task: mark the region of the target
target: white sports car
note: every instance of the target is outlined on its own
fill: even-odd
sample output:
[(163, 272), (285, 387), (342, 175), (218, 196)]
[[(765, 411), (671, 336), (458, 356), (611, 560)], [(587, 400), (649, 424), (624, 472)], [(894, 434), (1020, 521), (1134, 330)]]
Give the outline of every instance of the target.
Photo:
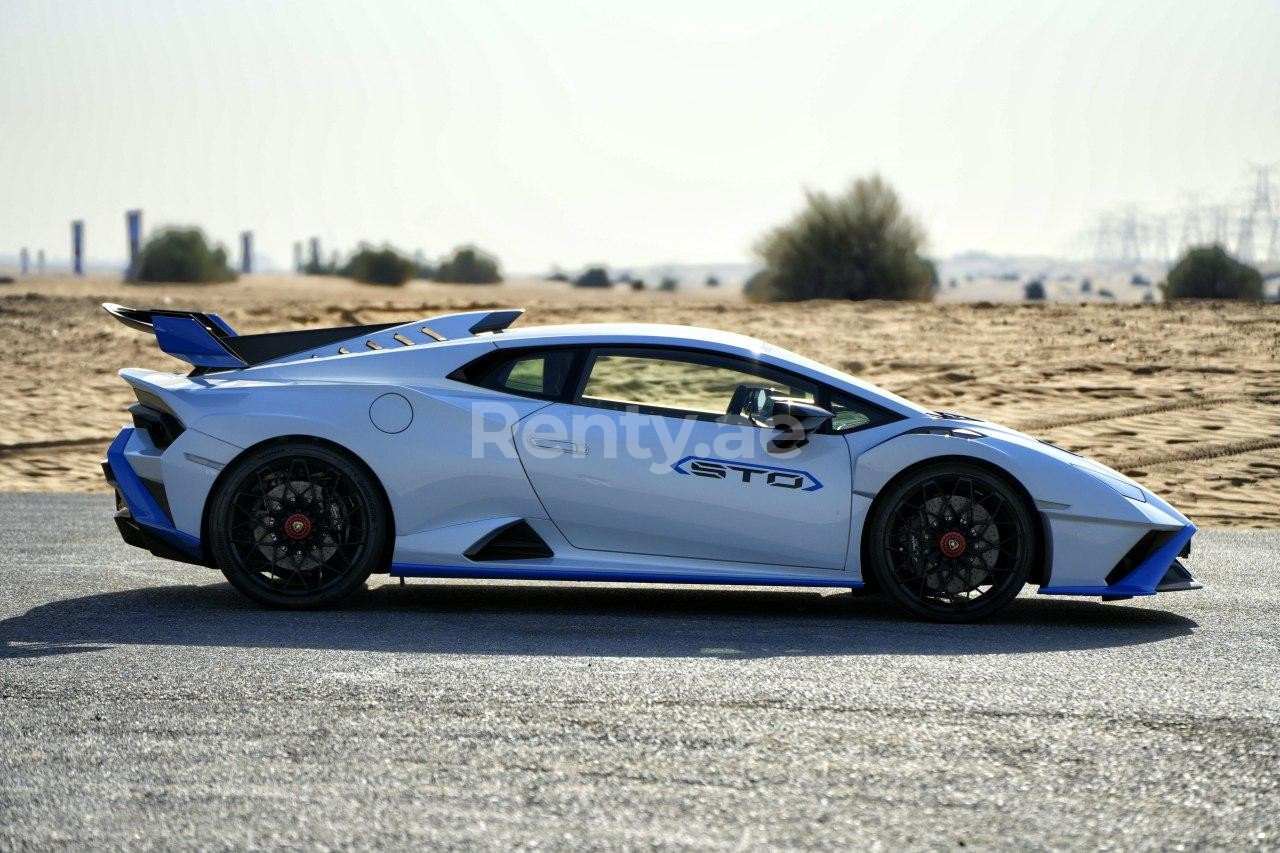
[(119, 373), (134, 389), (133, 422), (111, 444), (103, 468), (117, 495), (116, 522), (125, 541), (164, 557), (215, 566), (244, 594), (273, 607), (316, 607), (339, 601), (379, 571), (393, 576), (843, 587), (878, 589), (912, 615), (950, 622), (991, 615), (1031, 583), (1047, 594), (1125, 598), (1200, 587), (1183, 566), (1195, 529), (1187, 518), (1144, 488), (1110, 468), (1013, 430), (952, 413), (933, 411), (793, 353), (741, 335), (691, 327), (617, 324), (509, 328), (521, 310), (477, 311), (406, 323), (240, 335), (214, 314), (107, 306), (105, 310), (128, 325), (154, 334), (162, 350), (195, 366), (188, 375), (129, 368)]

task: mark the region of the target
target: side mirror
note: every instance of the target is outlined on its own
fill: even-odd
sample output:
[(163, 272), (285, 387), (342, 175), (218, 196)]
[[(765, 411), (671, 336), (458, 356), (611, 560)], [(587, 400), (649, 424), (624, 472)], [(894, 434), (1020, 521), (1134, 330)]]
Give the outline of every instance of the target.
[(833, 413), (817, 405), (793, 398), (775, 398), (766, 424), (784, 433), (770, 441), (768, 450), (787, 450), (804, 446), (808, 441), (809, 435), (820, 429), (833, 418)]

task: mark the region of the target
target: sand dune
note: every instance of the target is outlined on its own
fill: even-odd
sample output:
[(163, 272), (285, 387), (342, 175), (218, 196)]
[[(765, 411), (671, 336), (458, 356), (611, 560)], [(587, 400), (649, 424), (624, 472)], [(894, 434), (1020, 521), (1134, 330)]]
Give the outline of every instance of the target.
[(1280, 527), (1280, 305), (1088, 305), (819, 303), (761, 306), (742, 302), (732, 293), (704, 289), (672, 294), (580, 290), (541, 282), (474, 287), (413, 283), (401, 290), (357, 285), (340, 280), (257, 277), (236, 284), (205, 286), (132, 286), (105, 279), (24, 281), (0, 291), (0, 324), (7, 350), (0, 386), (7, 415), (0, 423), (0, 490), (105, 490), (97, 463), (133, 397), (114, 371), (128, 365), (177, 370), (184, 366), (157, 351), (152, 340), (111, 320), (97, 306), (104, 301), (218, 311), (242, 331), (409, 319), (450, 310), (518, 305), (530, 310), (521, 323), (644, 321), (689, 323), (757, 335), (864, 377), (924, 404), (1001, 421), (1123, 469), (1164, 495), (1200, 524)]

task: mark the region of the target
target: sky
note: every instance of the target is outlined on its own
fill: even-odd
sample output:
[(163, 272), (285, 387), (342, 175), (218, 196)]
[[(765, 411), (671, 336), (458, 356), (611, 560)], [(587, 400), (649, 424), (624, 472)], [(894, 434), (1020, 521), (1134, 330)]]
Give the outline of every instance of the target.
[(258, 251), (287, 266), (294, 241), (318, 235), (327, 251), (370, 240), (438, 256), (461, 242), (496, 252), (509, 272), (563, 267), (747, 261), (759, 235), (796, 213), (806, 188), (837, 192), (858, 176), (880, 172), (927, 227), (934, 257), (970, 250), (1017, 254), (1063, 254), (1101, 212), (1129, 204), (1151, 211), (1179, 211), (1189, 191), (1213, 201), (1242, 193), (1249, 163), (1280, 163), (1280, 1), (1004, 0), (885, 2), (580, 2), (576, 0), (363, 2), (0, 0), (0, 256), (27, 246), (66, 258), (71, 218), (85, 219), (89, 257), (114, 261), (125, 254), (124, 210), (142, 208), (145, 228), (192, 223), (232, 248), (242, 230), (254, 230)]

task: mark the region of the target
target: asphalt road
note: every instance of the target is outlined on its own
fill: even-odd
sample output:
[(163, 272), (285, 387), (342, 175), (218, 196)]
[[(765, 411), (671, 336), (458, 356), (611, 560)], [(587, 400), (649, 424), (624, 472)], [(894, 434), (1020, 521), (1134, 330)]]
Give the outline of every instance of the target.
[(1198, 535), (1191, 565), (1208, 589), (1127, 604), (1024, 597), (993, 622), (971, 626), (938, 626), (900, 620), (881, 602), (832, 591), (419, 581), (402, 588), (382, 580), (342, 610), (301, 614), (261, 610), (241, 598), (214, 572), (162, 562), (117, 541), (106, 496), (0, 495), (0, 847), (351, 846), (666, 848), (1064, 846), (1275, 848), (1280, 841), (1280, 533), (1208, 531)]

